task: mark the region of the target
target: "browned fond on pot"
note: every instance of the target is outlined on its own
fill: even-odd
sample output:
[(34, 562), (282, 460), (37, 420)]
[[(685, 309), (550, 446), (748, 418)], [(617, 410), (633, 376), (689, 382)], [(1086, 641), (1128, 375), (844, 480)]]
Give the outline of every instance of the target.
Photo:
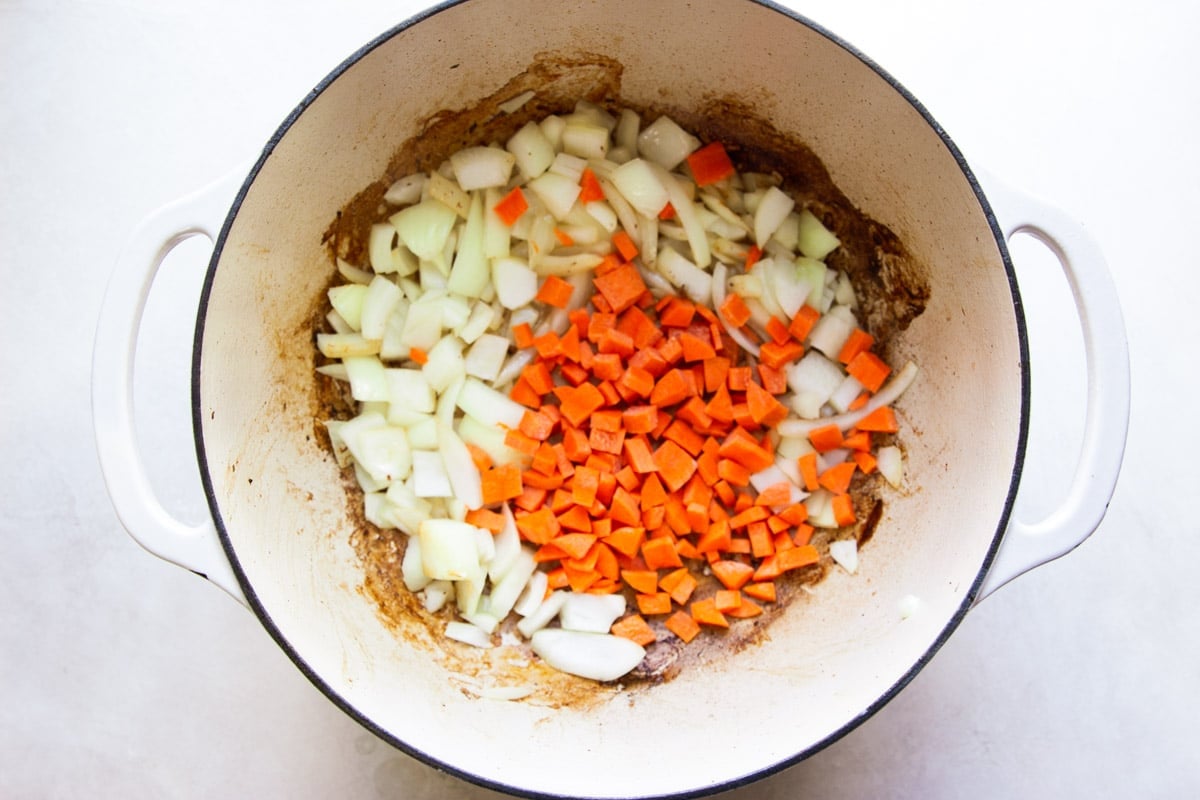
[[(849, 272), (858, 292), (865, 327), (876, 336), (885, 355), (889, 337), (921, 314), (930, 296), (927, 270), (911, 257), (893, 231), (866, 216), (837, 188), (818, 155), (803, 143), (802, 136), (780, 132), (741, 98), (712, 96), (695, 110), (662, 105), (635, 107), (647, 122), (665, 113), (706, 141), (724, 142), (739, 169), (775, 173), (783, 178), (784, 187), (838, 235), (844, 245), (828, 258), (831, 266)], [(530, 120), (569, 111), (580, 98), (611, 108), (622, 108), (620, 62), (595, 54), (564, 56), (541, 54), (525, 70), (471, 108), (441, 111), (425, 121), (419, 134), (398, 145), (384, 175), (367, 186), (334, 215), (323, 237), (330, 254), (331, 284), (339, 281), (331, 262), (338, 256), (354, 263), (364, 263), (368, 231), (387, 211), (383, 195), (390, 183), (413, 172), (434, 170), (452, 153), (468, 145), (504, 141)], [(377, 605), (382, 619), (395, 634), (421, 647), (434, 647), (450, 671), (462, 675), (488, 675), (512, 683), (526, 680), (535, 669), (540, 690), (530, 701), (557, 707), (586, 705), (612, 690), (532, 663), (528, 650), (514, 664), (511, 651), (485, 652), (450, 641), (432, 644), (450, 612), (430, 614), (404, 586), (398, 571), (407, 537), (398, 531), (379, 530), (362, 518), (361, 491), (348, 471), (344, 483), (354, 509), (352, 543), (363, 565), (362, 593)], [(812, 542), (822, 551), (822, 563), (779, 580), (779, 602), (765, 605), (762, 616), (735, 622), (729, 631), (706, 631), (699, 639), (684, 647), (656, 621), (651, 621), (661, 639), (649, 647), (647, 659), (624, 683), (652, 684), (675, 677), (680, 671), (728, 657), (768, 636), (770, 623), (788, 609), (802, 604), (809, 596), (804, 587), (822, 580), (830, 564), (827, 549), (831, 539), (854, 536), (863, 544), (872, 536), (883, 512), (877, 475), (856, 483), (854, 494), (859, 522), (848, 530), (816, 533)], [(340, 381), (318, 379), (316, 411), (319, 418), (352, 416), (353, 404)], [(499, 104), (528, 90), (535, 91), (535, 97), (512, 115), (497, 111)], [(719, 588), (714, 578), (703, 579), (695, 597), (702, 598)], [(313, 311), (314, 328), (321, 325), (327, 308), (322, 295)], [(319, 423), (315, 428), (328, 442)]]

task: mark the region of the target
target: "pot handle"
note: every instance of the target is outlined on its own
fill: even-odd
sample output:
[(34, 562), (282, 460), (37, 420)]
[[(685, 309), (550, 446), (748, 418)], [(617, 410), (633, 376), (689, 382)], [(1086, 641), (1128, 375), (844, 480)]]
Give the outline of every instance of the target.
[(1126, 442), (1130, 401), (1130, 379), (1127, 341), (1117, 290), (1099, 247), (1089, 234), (1061, 211), (1014, 190), (986, 174), (977, 174), (1007, 241), (1020, 232), (1034, 236), (1057, 257), (1072, 291), (1082, 330), (1087, 374), (1086, 412), (1080, 456), (1066, 497), (1056, 510), (1035, 523), (1019, 519), (1016, 511), (976, 599), (976, 603), (1022, 573), (1067, 554), (1089, 537), (1100, 524), (1116, 486)]
[(138, 450), (134, 425), (133, 388), (134, 360), (141, 321), (155, 276), (171, 249), (192, 236), (201, 235), (215, 242), (232, 201), (247, 171), (236, 171), (191, 194), (173, 202), (147, 217), (132, 233), (116, 263), (105, 292), (96, 331), (92, 363), (92, 406), (94, 430), (103, 478), (118, 518), (134, 540), (153, 554), (205, 577), (245, 606), (247, 602), (211, 519), (193, 526), (175, 519), (157, 498)]

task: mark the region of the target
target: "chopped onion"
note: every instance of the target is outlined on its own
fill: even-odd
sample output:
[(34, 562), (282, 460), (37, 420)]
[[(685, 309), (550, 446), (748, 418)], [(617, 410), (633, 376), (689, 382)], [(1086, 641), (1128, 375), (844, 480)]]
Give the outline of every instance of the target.
[(426, 519), (419, 527), (418, 537), (424, 571), (432, 579), (459, 581), (469, 577), (479, 570), (479, 555), (476, 540), (476, 527), (470, 524), (449, 519)]
[(700, 147), (700, 140), (683, 129), (665, 114), (643, 129), (637, 137), (637, 151), (645, 158), (668, 170), (673, 170), (682, 163), (687, 156)]
[(799, 213), (796, 249), (806, 257), (818, 260), (823, 260), (840, 245), (839, 239), (825, 227), (823, 223), (808, 210), (804, 209)]
[[(452, 496), (463, 503), (467, 509), (477, 509), (483, 506), (483, 499), (480, 473), (472, 458), (470, 451), (465, 443), (452, 428), (446, 425), (438, 425), (439, 449), (452, 492)], [(491, 534), (487, 533), (488, 545), (492, 546)]]
[(899, 488), (903, 478), (903, 458), (900, 448), (894, 445), (888, 445), (879, 448), (876, 453), (878, 470), (893, 488)]
[(441, 256), (457, 218), (455, 211), (441, 202), (433, 199), (426, 199), (415, 205), (407, 207), (389, 218), (406, 247), (419, 258), (432, 260)]
[(562, 219), (568, 216), (581, 190), (579, 183), (563, 176), (552, 172), (547, 172), (527, 182), (526, 187), (544, 203), (546, 207), (556, 219)]
[(469, 147), (456, 151), (450, 158), (450, 163), (460, 188), (468, 192), (482, 189), (500, 187), (508, 183), (512, 169), (516, 160), (514, 154), (496, 147)]
[(465, 225), (463, 226), (447, 283), (447, 290), (467, 298), (479, 298), (488, 286), (490, 279), (489, 265), (484, 250), (485, 224), (482, 193), (477, 192), (473, 195)]
[(431, 451), (412, 451), (411, 455), (412, 481), (412, 487), (416, 496), (426, 498), (443, 498), (452, 496), (452, 488), (442, 457), (439, 453)]
[(615, 621), (625, 612), (626, 606), (624, 597), (619, 594), (594, 594), (569, 592), (559, 615), (560, 623), (563, 629), (584, 632), (607, 633)]
[(829, 546), (830, 557), (849, 574), (855, 574), (858, 564), (858, 551), (856, 539), (843, 539), (831, 542)]
[(645, 649), (628, 639), (605, 633), (588, 633), (558, 629), (545, 628), (534, 633), (531, 639), (531, 646), (535, 653), (554, 668), (567, 673), (598, 681), (613, 681), (623, 676), (639, 664), (645, 656)]
[(490, 334), (483, 334), (472, 344), (465, 357), (465, 368), (466, 374), (491, 382), (497, 378), (504, 364), (510, 343), (508, 338)]
[(385, 193), (384, 201), (392, 205), (407, 205), (419, 202), (427, 184), (428, 179), (425, 173), (414, 173), (398, 180), (391, 184)]
[(658, 175), (650, 163), (640, 158), (636, 158), (616, 168), (612, 173), (612, 182), (624, 198), (638, 212), (651, 219), (656, 218), (670, 200), (668, 190), (659, 179)]
[(763, 247), (791, 212), (795, 205), (795, 201), (777, 187), (773, 186), (766, 190), (754, 212), (754, 232), (756, 243), (759, 247)]
[(487, 649), (493, 647), (489, 634), (476, 625), (455, 620), (447, 622), (444, 633), (447, 638), (477, 647)]
[(657, 271), (694, 302), (706, 305), (712, 305), (714, 286), (713, 276), (701, 269), (695, 264), (669, 247), (660, 252), (656, 264)]

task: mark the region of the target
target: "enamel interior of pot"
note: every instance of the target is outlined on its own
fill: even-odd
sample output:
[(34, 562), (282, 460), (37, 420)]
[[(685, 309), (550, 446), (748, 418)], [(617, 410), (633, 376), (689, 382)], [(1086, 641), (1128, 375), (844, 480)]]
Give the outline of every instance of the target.
[[(197, 381), (203, 471), (216, 519), (253, 603), (268, 629), (308, 675), (343, 708), (407, 751), (475, 781), (537, 793), (589, 796), (642, 796), (691, 792), (750, 779), (809, 754), (869, 715), (903, 685), (957, 623), (1005, 522), (1020, 451), (1024, 387), (1014, 296), (1002, 250), (954, 153), (918, 108), (876, 70), (820, 32), (769, 7), (747, 2), (583, 2), (571, 10), (518, 0), (473, 0), (435, 13), (366, 47), (290, 119), (258, 165), (215, 257), (206, 299)], [(622, 64), (619, 94), (635, 104), (698, 107), (714, 97), (738, 97), (781, 130), (794, 132), (821, 157), (840, 189), (867, 215), (887, 225), (928, 270), (932, 294), (926, 311), (890, 345), (894, 360), (911, 356), (923, 371), (900, 405), (908, 467), (907, 489), (887, 495), (885, 513), (854, 577), (837, 570), (769, 628), (766, 640), (659, 686), (591, 693), (589, 700), (564, 704), (483, 700), (473, 695), (483, 683), (514, 684), (538, 673), (518, 668), (483, 675), (469, 655), (449, 666), (423, 625), (399, 630), (384, 624), (360, 590), (363, 574), (348, 541), (359, 516), (318, 430), (322, 412), (314, 390), (313, 317), (333, 272), (322, 237), (334, 212), (382, 174), (397, 148), (439, 109), (467, 108), (526, 70), (538, 54), (570, 56), (597, 52)], [(898, 604), (909, 595), (920, 599), (918, 613), (902, 620)]]

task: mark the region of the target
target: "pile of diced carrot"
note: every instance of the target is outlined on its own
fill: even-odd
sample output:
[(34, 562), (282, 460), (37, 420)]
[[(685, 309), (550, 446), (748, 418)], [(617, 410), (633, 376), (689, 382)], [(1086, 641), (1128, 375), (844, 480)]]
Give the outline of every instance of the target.
[[(528, 408), (518, 429), (507, 432), (506, 443), (528, 456), (528, 466), (493, 465), (483, 453), (474, 450), (482, 478), (485, 507), (467, 519), (496, 531), (504, 524), (495, 506), (511, 502), (520, 537), (534, 548), (552, 589), (609, 594), (631, 588), (638, 609), (614, 623), (612, 632), (646, 645), (657, 638), (646, 618), (664, 618), (664, 627), (688, 643), (704, 626), (729, 627), (729, 618), (753, 617), (776, 598), (776, 577), (818, 563), (805, 504), (792, 501), (792, 485), (786, 481), (755, 492), (749, 477), (776, 463), (768, 431), (788, 414), (778, 398), (788, 390), (783, 368), (804, 353), (802, 342), (817, 316), (807, 307), (763, 345), (759, 362), (752, 367), (724, 332), (715, 311), (674, 295), (655, 301), (625, 253), (610, 255), (595, 273), (591, 307), (572, 311), (566, 331), (535, 336), (527, 325), (514, 330), (518, 347), (534, 347), (538, 354), (516, 382), (510, 396)], [(847, 488), (855, 472), (874, 470), (869, 429), (886, 430), (887, 419), (873, 419), (844, 438), (839, 430), (817, 429), (811, 438), (817, 450), (850, 447), (853, 458), (818, 475), (815, 453), (800, 460), (800, 470), (810, 491), (822, 486), (834, 493), (838, 524), (851, 524), (855, 517)], [(567, 302), (566, 282), (551, 276), (542, 287), (541, 300), (560, 307)], [(720, 582), (716, 593), (693, 600), (705, 569)], [(870, 338), (860, 333), (848, 344), (850, 361), (869, 350)], [(741, 325), (739, 299), (719, 309), (733, 325)]]

